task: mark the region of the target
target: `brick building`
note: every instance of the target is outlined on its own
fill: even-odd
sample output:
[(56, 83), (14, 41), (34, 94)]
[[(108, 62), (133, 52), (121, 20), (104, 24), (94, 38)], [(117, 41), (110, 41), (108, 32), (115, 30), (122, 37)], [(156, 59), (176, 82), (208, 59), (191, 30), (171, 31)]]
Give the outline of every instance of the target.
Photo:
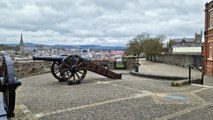
[(205, 34), (204, 32), (205, 36), (205, 42), (203, 48), (204, 46), (203, 50), (204, 58), (205, 69), (205, 73), (208, 75), (213, 75), (213, 1), (212, 1), (208, 3), (206, 3), (205, 8)]

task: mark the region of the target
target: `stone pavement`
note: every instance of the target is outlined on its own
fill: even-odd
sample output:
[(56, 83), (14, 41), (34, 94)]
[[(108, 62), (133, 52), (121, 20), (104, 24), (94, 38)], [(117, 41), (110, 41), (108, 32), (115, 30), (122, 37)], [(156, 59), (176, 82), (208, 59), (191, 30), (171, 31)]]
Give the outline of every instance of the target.
[[(144, 59), (140, 59), (140, 64), (141, 64), (139, 68), (139, 74), (145, 75), (149, 77), (157, 76), (170, 77), (168, 78), (172, 77), (168, 80), (172, 80), (172, 78), (182, 78), (186, 78), (186, 82), (188, 79), (189, 73), (189, 69), (185, 67), (181, 67), (167, 64), (161, 63), (159, 63), (148, 61)], [(202, 73), (198, 70), (196, 69), (192, 69), (191, 74), (192, 80), (198, 79), (202, 79), (201, 78)], [(205, 74), (204, 79), (204, 85), (206, 85), (213, 86), (213, 77), (211, 76), (206, 76)]]
[[(139, 73), (150, 75), (162, 76), (179, 77), (188, 78), (189, 74), (189, 69), (185, 67), (181, 67), (167, 64), (154, 62), (148, 61), (144, 58), (142, 59), (140, 59), (139, 62), (141, 64), (139, 68)], [(192, 79), (196, 79), (201, 78), (201, 74), (202, 74), (199, 70), (195, 69), (192, 69), (191, 73), (192, 75)]]
[(91, 72), (88, 72), (86, 77), (80, 85), (69, 86), (65, 83), (58, 83), (56, 79), (54, 79), (50, 73), (30, 77), (21, 79), (22, 86), (17, 89), (17, 109), (21, 111), (25, 115), (21, 117), (18, 115), (12, 119), (53, 120), (125, 120), (167, 120), (167, 119), (171, 120), (190, 119), (190, 120), (209, 119), (213, 119), (213, 87), (195, 85), (178, 87), (171, 87), (169, 81), (137, 77), (130, 74), (126, 71), (116, 71), (124, 73), (121, 80), (113, 80), (96, 74)]

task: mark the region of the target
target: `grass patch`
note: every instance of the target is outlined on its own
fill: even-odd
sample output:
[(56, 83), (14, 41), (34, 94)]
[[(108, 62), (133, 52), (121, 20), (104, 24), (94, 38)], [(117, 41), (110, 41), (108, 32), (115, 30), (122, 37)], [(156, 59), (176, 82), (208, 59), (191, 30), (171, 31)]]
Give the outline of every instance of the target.
[(120, 68), (118, 69), (122, 68), (125, 68), (125, 65), (123, 64), (116, 64), (116, 68)]

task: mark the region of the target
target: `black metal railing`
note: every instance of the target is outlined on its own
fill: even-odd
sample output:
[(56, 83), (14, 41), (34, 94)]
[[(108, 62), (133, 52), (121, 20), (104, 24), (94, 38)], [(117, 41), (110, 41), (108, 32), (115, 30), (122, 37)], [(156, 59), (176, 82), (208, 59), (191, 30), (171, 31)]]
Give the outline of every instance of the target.
[(205, 75), (204, 71), (204, 67), (202, 65), (198, 65), (190, 64), (189, 66), (188, 64), (189, 70), (189, 85), (191, 85), (192, 81), (192, 75), (191, 77), (192, 69), (196, 69), (200, 71), (202, 74), (201, 75), (201, 79), (199, 83), (200, 84), (202, 84), (203, 86), (204, 82), (204, 75)]

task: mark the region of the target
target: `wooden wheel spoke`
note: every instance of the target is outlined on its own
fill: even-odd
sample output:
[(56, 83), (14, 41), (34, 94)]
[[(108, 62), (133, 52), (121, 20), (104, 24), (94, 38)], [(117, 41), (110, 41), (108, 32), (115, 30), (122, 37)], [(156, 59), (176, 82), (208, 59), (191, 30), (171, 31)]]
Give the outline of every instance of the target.
[(66, 70), (65, 74), (66, 72), (65, 77), (68, 76), (69, 76), (69, 72), (67, 71)]
[(53, 76), (57, 79), (58, 79), (59, 82), (62, 82), (67, 80), (65, 78), (67, 77), (64, 77), (64, 74), (61, 70), (61, 62), (55, 61), (53, 62), (52, 63), (51, 68), (51, 72)]
[(80, 62), (77, 66), (78, 67), (80, 67), (83, 63), (84, 62)]
[(70, 65), (69, 65), (65, 63), (64, 65), (69, 68), (70, 68)]
[(75, 81), (76, 80), (75, 75), (73, 72), (73, 80)]
[(62, 78), (61, 74), (57, 77)]
[(66, 60), (68, 61), (71, 66), (72, 64), (72, 60), (70, 59)]
[(58, 67), (59, 68), (54, 68), (54, 70), (58, 70), (60, 68)]
[(86, 70), (84, 65), (83, 67), (84, 61), (83, 63), (83, 58), (82, 58), (77, 55), (71, 55), (63, 59), (62, 63), (61, 61), (62, 66), (61, 64), (60, 69), (65, 70), (63, 71), (67, 71), (65, 76), (66, 76), (68, 84), (77, 84), (81, 82), (79, 81), (82, 81), (86, 74), (87, 70)]
[(74, 73), (71, 73), (68, 78), (69, 81), (72, 77), (74, 75), (72, 74)]
[(60, 66), (60, 63), (58, 62), (55, 63), (57, 64), (55, 65)]
[(70, 59), (72, 63), (73, 66), (74, 62), (74, 56), (71, 56), (71, 59)]
[(60, 73), (59, 78), (64, 78), (64, 73)]
[(65, 68), (62, 70), (67, 71), (71, 70), (69, 69), (71, 68)]
[(83, 72), (78, 70), (77, 72), (81, 74), (83, 74)]
[(78, 58), (75, 58), (76, 62), (75, 63), (76, 66), (79, 60)]
[(55, 71), (55, 74), (57, 74), (61, 71), (57, 70), (59, 71)]
[(56, 64), (55, 63), (54, 68), (59, 68), (60, 65)]
[(77, 72), (75, 73), (78, 78), (79, 80), (80, 78)]

